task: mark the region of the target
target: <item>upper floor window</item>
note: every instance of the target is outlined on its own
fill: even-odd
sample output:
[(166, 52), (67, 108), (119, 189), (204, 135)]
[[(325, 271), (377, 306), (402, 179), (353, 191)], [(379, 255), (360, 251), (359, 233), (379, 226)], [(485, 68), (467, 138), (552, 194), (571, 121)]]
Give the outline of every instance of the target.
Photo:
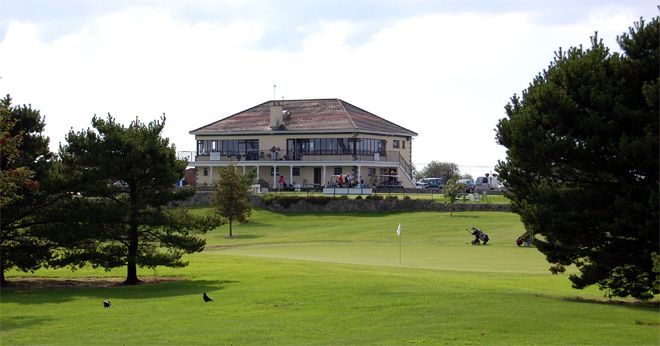
[(406, 141), (404, 140), (402, 140), (401, 143), (403, 149), (405, 149), (405, 145)]
[(400, 148), (400, 141), (398, 140), (394, 140), (392, 141), (393, 147), (394, 148)]

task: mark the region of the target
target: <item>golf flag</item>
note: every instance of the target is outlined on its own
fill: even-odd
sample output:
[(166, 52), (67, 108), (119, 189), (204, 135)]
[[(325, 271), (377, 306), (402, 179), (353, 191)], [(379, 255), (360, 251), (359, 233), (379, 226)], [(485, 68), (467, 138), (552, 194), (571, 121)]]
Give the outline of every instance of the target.
[(397, 231), (396, 232), (398, 237), (400, 237), (401, 231), (401, 225), (399, 224), (397, 228)]

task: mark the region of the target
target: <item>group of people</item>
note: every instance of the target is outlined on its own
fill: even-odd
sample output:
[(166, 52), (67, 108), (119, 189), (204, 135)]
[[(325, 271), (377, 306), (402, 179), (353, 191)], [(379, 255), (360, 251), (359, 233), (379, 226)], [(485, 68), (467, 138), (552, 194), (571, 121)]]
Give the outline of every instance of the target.
[[(362, 177), (356, 178), (352, 175), (350, 174), (346, 174), (348, 175), (338, 175), (337, 178), (337, 186), (340, 187), (354, 188), (355, 187), (364, 187), (364, 181)], [(329, 186), (331, 186), (330, 183)]]

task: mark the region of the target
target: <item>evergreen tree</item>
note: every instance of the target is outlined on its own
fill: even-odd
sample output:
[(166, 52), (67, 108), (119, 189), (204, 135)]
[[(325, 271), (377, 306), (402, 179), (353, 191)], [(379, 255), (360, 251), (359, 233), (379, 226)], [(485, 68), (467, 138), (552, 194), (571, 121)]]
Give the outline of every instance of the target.
[(650, 298), (659, 292), (658, 273), (654, 269), (654, 255), (659, 249), (659, 138), (658, 93), (659, 22), (657, 16), (648, 25), (641, 20), (628, 32), (617, 38), (624, 54), (611, 53), (595, 35), (590, 48), (574, 47), (565, 52), (560, 50), (547, 70), (538, 75), (520, 98), (514, 95), (506, 109), (507, 118), (501, 119), (497, 126), (497, 141), (507, 148), (507, 160), (499, 163), (497, 169), (506, 186), (513, 210), (520, 214), (527, 230), (537, 235), (535, 244), (555, 266), (576, 265), (580, 272), (570, 276), (574, 288), (582, 288), (595, 284), (612, 296), (631, 296), (642, 299)]
[(57, 188), (49, 174), (52, 163), (53, 155), (48, 148), (49, 139), (42, 134), (46, 124), (38, 111), (28, 106), (12, 106), (10, 96), (8, 95), (0, 101), (0, 142), (1, 148), (0, 157), (0, 205), (2, 212), (0, 219), (0, 285), (6, 285), (4, 273), (7, 269), (16, 268), (23, 271), (35, 270), (48, 263), (51, 258), (54, 245), (42, 228), (49, 221), (43, 218), (42, 210), (60, 197), (55, 192)]
[(65, 264), (81, 266), (87, 263), (108, 269), (127, 265), (126, 284), (138, 284), (137, 266), (153, 268), (157, 266), (180, 267), (188, 265), (181, 259), (183, 254), (202, 251), (206, 242), (195, 234), (208, 231), (219, 223), (216, 217), (195, 217), (185, 210), (170, 207), (174, 202), (184, 200), (194, 195), (194, 190), (189, 188), (177, 189), (174, 184), (185, 174), (186, 162), (176, 159), (175, 148), (161, 134), (165, 124), (165, 117), (145, 125), (137, 119), (127, 127), (117, 123), (110, 115), (104, 120), (95, 116), (92, 121), (93, 128), (77, 132), (71, 131), (66, 138), (67, 144), (59, 151), (67, 175), (77, 180), (80, 197), (69, 199), (57, 215), (51, 215), (56, 226), (64, 229), (58, 242), (66, 247), (59, 259)]
[(216, 193), (214, 201), (217, 214), (227, 219), (229, 223), (229, 237), (233, 238), (232, 226), (234, 221), (244, 223), (249, 221), (252, 213), (252, 205), (250, 199), (250, 187), (254, 180), (254, 174), (251, 172), (246, 175), (240, 174), (234, 165), (223, 167), (219, 170), (219, 179), (215, 186)]

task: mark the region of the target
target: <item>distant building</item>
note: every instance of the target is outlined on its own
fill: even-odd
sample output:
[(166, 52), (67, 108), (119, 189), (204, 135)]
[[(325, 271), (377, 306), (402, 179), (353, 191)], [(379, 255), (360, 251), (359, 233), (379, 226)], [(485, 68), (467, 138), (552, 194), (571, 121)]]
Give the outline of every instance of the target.
[(197, 150), (189, 164), (197, 169), (197, 185), (211, 185), (217, 178), (217, 168), (232, 164), (244, 170), (255, 169), (259, 178), (266, 181), (272, 186), (277, 186), (280, 174), (288, 184), (295, 183), (304, 186), (323, 186), (334, 183), (338, 175), (352, 175), (358, 182), (361, 176), (366, 185), (377, 186), (384, 183), (397, 182), (405, 187), (414, 187), (411, 175), (412, 138), (418, 134), (339, 99), (314, 99), (310, 100), (293, 100), (269, 101), (191, 131), (197, 142)]

